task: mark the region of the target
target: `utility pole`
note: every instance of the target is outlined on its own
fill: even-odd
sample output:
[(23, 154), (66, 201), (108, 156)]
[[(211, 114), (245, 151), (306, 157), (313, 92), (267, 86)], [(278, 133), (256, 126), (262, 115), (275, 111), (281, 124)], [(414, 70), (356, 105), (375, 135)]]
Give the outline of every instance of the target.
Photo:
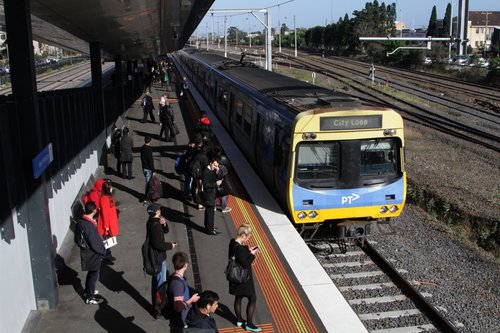
[(483, 12), (480, 14), (485, 14), (485, 40), (484, 44), (483, 53), (484, 58), (486, 58), (487, 45), (488, 37), (488, 15), (492, 14), (492, 12)]
[(297, 58), (297, 31), (296, 26), (295, 15), (293, 16), (294, 24), (294, 38), (295, 54), (295, 58)]
[(280, 18), (279, 7), (280, 7), (278, 4), (278, 30), (279, 46), (279, 52), (280, 54), (282, 50), (281, 47), (281, 29)]
[(224, 56), (227, 57), (227, 32), (226, 28), (227, 16), (224, 16)]
[(209, 41), (208, 26), (208, 20), (206, 23), (206, 48), (208, 52), (209, 49)]
[(451, 4), (451, 8), (450, 21), (449, 26), (450, 24), (450, 30), (449, 34), (450, 40), (448, 44), (449, 44), (448, 61), (449, 63), (451, 60), (451, 48), (452, 44), (453, 28), (453, 4), (454, 6), (453, 1), (449, 4)]

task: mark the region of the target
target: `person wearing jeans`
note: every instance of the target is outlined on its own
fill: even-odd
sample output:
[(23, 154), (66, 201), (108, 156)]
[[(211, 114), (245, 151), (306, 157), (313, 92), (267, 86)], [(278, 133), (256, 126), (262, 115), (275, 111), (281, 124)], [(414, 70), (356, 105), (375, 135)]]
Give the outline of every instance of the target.
[(98, 280), (102, 261), (106, 256), (106, 254), (102, 239), (97, 230), (97, 223), (94, 218), (97, 213), (95, 202), (90, 201), (85, 204), (85, 213), (78, 223), (75, 238), (80, 249), (81, 253), (81, 261), (82, 271), (88, 271), (85, 283), (84, 297), (87, 304), (96, 305), (102, 301), (95, 298), (97, 291), (95, 287)]

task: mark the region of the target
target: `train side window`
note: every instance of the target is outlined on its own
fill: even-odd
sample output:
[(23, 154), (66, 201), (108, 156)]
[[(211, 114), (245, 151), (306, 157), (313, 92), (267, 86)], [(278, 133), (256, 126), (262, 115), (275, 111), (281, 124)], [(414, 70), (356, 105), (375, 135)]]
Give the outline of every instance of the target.
[(381, 139), (377, 140), (364, 140), (361, 142), (360, 167), (360, 176), (393, 175), (397, 173), (397, 153), (399, 149), (395, 139)]
[(252, 115), (253, 111), (251, 105), (245, 103), (244, 106), (244, 116), (243, 129), (246, 134), (250, 137), (251, 136), (252, 120)]
[(242, 126), (243, 108), (243, 101), (239, 98), (237, 98), (235, 102), (235, 121), (239, 128), (240, 127)]

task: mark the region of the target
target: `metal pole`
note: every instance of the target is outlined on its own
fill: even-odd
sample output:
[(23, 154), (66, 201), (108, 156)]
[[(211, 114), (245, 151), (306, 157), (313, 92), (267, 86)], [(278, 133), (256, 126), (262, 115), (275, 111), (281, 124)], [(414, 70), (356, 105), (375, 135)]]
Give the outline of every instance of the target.
[(225, 15), (224, 20), (224, 56), (227, 57), (227, 33), (226, 26), (227, 18)]
[(450, 30), (449, 34), (450, 40), (448, 44), (449, 44), (448, 61), (449, 63), (451, 60), (451, 51), (452, 39), (451, 41), (452, 36), (453, 24), (452, 25), (453, 19), (453, 1), (449, 4), (451, 4), (450, 24)]
[(280, 20), (279, 7), (280, 7), (278, 4), (278, 30), (279, 46), (279, 52), (280, 54), (282, 50), (281, 47), (281, 27)]
[(266, 36), (266, 68), (268, 71), (272, 71), (272, 47), (271, 43), (272, 39), (271, 32), (271, 10), (267, 8), (266, 19), (266, 27), (267, 31)]
[(209, 49), (209, 45), (208, 30), (208, 20), (206, 23), (206, 48), (208, 52)]
[(212, 14), (212, 32), (211, 39), (211, 43), (214, 44), (214, 17), (212, 12), (211, 16)]
[(294, 22), (294, 34), (295, 42), (294, 40), (295, 50), (295, 58), (297, 58), (297, 31), (296, 26), (295, 15), (293, 16)]

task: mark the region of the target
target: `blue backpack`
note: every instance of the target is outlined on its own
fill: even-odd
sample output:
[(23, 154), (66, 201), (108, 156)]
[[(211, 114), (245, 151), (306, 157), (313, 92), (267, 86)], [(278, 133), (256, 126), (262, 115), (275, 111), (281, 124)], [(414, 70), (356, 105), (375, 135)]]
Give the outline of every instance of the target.
[(186, 160), (184, 155), (179, 155), (181, 156), (177, 156), (175, 160), (175, 172), (179, 175), (185, 174), (184, 173), (186, 166)]

